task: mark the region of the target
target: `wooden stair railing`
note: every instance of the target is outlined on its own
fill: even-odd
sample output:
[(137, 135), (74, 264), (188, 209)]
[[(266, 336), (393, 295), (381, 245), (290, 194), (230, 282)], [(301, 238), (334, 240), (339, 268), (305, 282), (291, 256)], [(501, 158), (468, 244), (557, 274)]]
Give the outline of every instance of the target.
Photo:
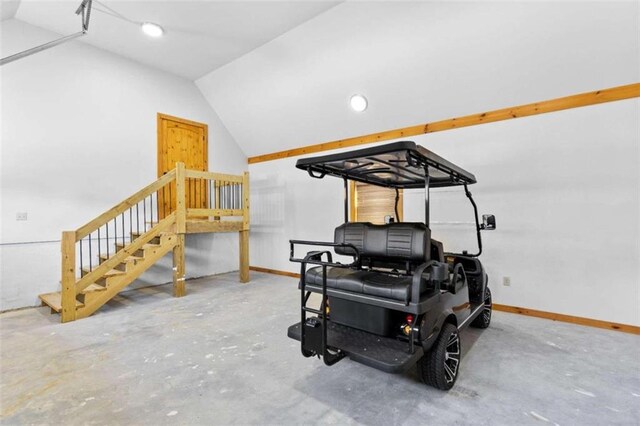
[[(173, 272), (174, 296), (179, 297), (185, 294), (185, 277), (184, 254), (185, 234), (192, 232), (240, 232), (240, 282), (249, 281), (248, 248), (249, 216), (249, 178), (246, 172), (242, 176), (187, 170), (183, 163), (177, 163), (175, 168), (133, 195), (74, 231), (63, 231), (61, 244), (62, 264), (62, 292), (39, 295), (42, 302), (61, 314), (61, 322), (67, 322), (89, 316), (107, 302), (170, 251), (173, 251)], [(230, 216), (242, 217), (242, 220), (226, 220)], [(98, 258), (94, 265), (94, 254)]]

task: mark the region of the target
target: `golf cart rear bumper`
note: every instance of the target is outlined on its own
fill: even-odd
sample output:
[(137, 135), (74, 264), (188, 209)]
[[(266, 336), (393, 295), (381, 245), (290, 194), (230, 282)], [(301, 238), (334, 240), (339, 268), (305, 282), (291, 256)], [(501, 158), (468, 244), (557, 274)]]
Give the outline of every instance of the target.
[[(388, 373), (403, 373), (416, 363), (423, 355), (423, 348), (417, 344), (413, 353), (409, 353), (409, 343), (392, 338), (384, 337), (327, 321), (327, 346), (341, 350), (350, 358), (355, 361)], [(288, 327), (288, 337), (300, 341), (301, 335), (300, 322)]]

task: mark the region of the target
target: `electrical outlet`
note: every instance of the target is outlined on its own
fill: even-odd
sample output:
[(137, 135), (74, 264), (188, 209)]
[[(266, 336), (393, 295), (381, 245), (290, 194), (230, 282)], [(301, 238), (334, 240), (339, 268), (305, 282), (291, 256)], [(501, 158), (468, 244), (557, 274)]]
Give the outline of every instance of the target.
[(27, 212), (20, 212), (16, 213), (16, 220), (19, 221), (27, 221), (28, 215), (27, 217)]
[(506, 276), (504, 276), (503, 279), (503, 286), (511, 286), (511, 281), (510, 277)]

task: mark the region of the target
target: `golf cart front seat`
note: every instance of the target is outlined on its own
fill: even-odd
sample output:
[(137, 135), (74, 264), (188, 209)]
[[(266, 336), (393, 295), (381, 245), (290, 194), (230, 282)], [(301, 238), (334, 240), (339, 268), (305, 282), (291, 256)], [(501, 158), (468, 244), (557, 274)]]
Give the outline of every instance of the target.
[[(363, 266), (392, 269), (406, 271), (410, 275), (393, 274), (371, 270), (327, 267), (327, 287), (355, 293), (359, 293), (396, 300), (408, 304), (411, 298), (413, 276), (409, 273), (430, 259), (431, 250), (430, 241), (430, 229), (421, 223), (393, 223), (382, 225), (355, 223), (346, 223), (335, 229), (334, 242), (352, 244), (358, 249)], [(322, 266), (309, 269), (305, 275), (305, 285), (322, 288)], [(347, 255), (353, 254), (353, 250), (348, 247), (336, 247), (336, 254)], [(427, 279), (422, 279), (420, 287), (421, 294), (428, 289)]]

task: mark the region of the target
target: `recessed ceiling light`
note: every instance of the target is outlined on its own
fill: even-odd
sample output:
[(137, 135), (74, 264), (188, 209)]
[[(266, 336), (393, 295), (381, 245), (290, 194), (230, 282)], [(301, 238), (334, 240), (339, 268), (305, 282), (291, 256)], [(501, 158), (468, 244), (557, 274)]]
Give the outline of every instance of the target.
[(357, 112), (362, 112), (366, 110), (368, 105), (368, 101), (367, 100), (363, 95), (355, 94), (350, 99), (350, 105), (353, 110)]
[(164, 29), (159, 25), (154, 23), (148, 22), (144, 22), (141, 26), (143, 32), (147, 35), (151, 37), (159, 37), (163, 35), (164, 33)]

